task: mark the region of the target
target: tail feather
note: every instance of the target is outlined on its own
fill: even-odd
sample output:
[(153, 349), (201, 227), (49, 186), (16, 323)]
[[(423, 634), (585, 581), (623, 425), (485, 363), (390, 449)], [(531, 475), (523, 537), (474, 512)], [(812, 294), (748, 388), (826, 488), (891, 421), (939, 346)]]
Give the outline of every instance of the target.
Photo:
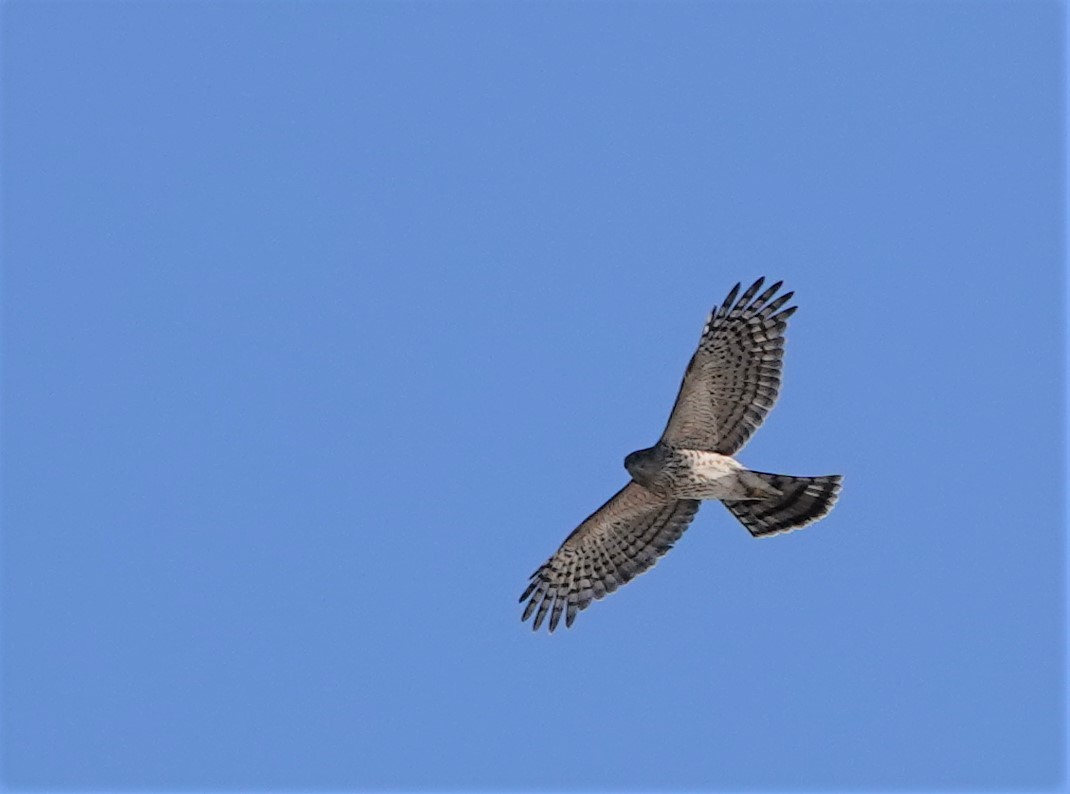
[(838, 498), (841, 488), (842, 476), (838, 475), (811, 477), (799, 477), (753, 472), (766, 483), (781, 492), (779, 496), (767, 499), (734, 501), (725, 499), (724, 504), (747, 529), (755, 537), (767, 536), (796, 529), (817, 521), (829, 512)]

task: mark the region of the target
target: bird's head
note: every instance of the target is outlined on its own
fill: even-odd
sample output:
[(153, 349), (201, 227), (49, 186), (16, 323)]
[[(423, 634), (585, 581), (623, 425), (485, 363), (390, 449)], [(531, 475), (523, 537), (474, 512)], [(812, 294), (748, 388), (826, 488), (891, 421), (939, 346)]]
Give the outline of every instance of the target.
[(624, 464), (631, 477), (642, 485), (650, 482), (661, 467), (663, 454), (659, 447), (653, 447), (633, 452), (626, 456)]

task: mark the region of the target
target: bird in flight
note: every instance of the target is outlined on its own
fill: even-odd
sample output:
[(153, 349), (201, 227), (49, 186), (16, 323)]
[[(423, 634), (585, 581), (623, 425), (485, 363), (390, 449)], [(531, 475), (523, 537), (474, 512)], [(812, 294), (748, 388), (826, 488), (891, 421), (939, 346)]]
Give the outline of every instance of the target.
[(781, 308), (793, 297), (793, 291), (774, 297), (783, 284), (779, 281), (763, 291), (764, 278), (760, 278), (739, 296), (741, 285), (737, 283), (720, 306), (711, 313), (686, 371), (666, 428), (655, 446), (630, 453), (623, 462), (632, 480), (574, 530), (555, 553), (533, 574), (519, 602), (527, 602), (521, 620), (534, 616), (533, 629), (538, 630), (549, 615), (549, 631), (553, 633), (564, 613), (566, 626), (571, 626), (578, 612), (651, 567), (678, 540), (694, 518), (702, 500), (720, 500), (754, 537), (766, 537), (803, 527), (825, 516), (840, 496), (841, 475), (806, 477), (772, 474), (747, 469), (732, 457), (742, 448), (770, 411), (779, 393), (786, 323), (797, 307)]

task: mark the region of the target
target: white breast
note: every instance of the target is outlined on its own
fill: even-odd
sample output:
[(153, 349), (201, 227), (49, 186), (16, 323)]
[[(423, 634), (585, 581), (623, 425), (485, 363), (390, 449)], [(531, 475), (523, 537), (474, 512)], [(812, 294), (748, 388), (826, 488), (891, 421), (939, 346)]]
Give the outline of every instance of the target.
[(686, 476), (675, 479), (673, 493), (680, 498), (715, 499), (733, 499), (745, 497), (747, 492), (740, 479), (739, 472), (745, 468), (731, 457), (712, 452), (695, 450), (678, 450), (677, 453), (687, 472)]
[(732, 458), (718, 453), (698, 450), (682, 450), (681, 453), (688, 462), (695, 476), (702, 479), (717, 480), (734, 477), (734, 473), (745, 467)]

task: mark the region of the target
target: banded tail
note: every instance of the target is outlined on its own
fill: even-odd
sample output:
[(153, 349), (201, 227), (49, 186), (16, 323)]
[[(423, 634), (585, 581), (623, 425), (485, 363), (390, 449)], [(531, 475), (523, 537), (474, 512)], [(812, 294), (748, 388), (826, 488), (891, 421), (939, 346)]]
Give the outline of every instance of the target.
[(779, 496), (767, 499), (734, 501), (724, 500), (724, 504), (754, 537), (767, 536), (803, 527), (822, 518), (831, 510), (839, 495), (841, 488), (842, 476), (838, 475), (811, 477), (797, 477), (756, 472), (749, 472), (760, 477), (762, 481), (781, 492)]

